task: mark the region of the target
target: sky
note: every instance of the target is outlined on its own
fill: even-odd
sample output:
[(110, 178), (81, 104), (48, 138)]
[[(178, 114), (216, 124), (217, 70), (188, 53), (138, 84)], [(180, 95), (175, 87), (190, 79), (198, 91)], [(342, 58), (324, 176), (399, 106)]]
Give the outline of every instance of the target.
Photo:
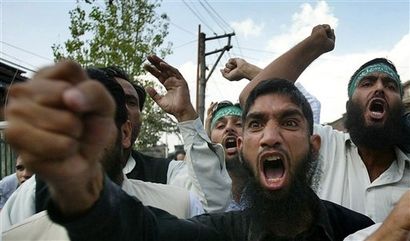
[[(321, 123), (327, 123), (338, 119), (345, 111), (345, 105), (347, 98), (347, 84), (350, 77), (361, 64), (375, 57), (385, 57), (393, 61), (397, 68), (403, 82), (410, 79), (410, 0), (374, 1), (310, 1), (258, 0), (254, 1), (208, 0), (194, 1), (164, 0), (156, 11), (160, 14), (165, 12), (170, 18), (169, 34), (165, 40), (172, 43), (172, 54), (164, 58), (167, 62), (179, 69), (187, 81), (190, 88), (192, 102), (196, 103), (197, 40), (199, 23), (207, 37), (235, 32), (231, 42), (233, 48), (222, 56), (216, 71), (212, 75), (206, 86), (206, 107), (213, 101), (227, 100), (236, 101), (242, 88), (247, 84), (247, 80), (236, 82), (230, 82), (224, 79), (219, 71), (230, 57), (240, 57), (262, 68), (310, 34), (312, 28), (317, 24), (328, 23), (335, 29), (336, 39), (336, 48), (331, 52), (323, 55), (307, 68), (299, 80), (309, 92), (317, 97), (321, 103)], [(75, 7), (75, 1), (58, 0), (0, 0), (0, 58), (11, 61), (31, 70), (35, 70), (42, 66), (52, 63), (51, 44), (62, 44), (69, 36), (69, 18), (68, 11)], [(227, 45), (226, 39), (208, 41), (206, 45), (206, 53)], [(207, 68), (212, 69), (218, 55), (211, 55), (206, 58)]]

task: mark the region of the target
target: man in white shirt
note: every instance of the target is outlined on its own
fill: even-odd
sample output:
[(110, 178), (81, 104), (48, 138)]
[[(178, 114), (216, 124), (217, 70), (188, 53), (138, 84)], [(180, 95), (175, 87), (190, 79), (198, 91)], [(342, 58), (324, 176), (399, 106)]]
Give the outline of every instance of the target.
[[(185, 81), (177, 69), (173, 68), (174, 74), (178, 76), (184, 90), (179, 92), (173, 91), (168, 92), (163, 100), (168, 99), (170, 102), (163, 101), (157, 104), (166, 112), (176, 117), (178, 121), (178, 127), (182, 136), (186, 155), (185, 161), (170, 160), (163, 158), (157, 158), (145, 155), (130, 147), (124, 149), (124, 165), (123, 172), (131, 179), (137, 179), (145, 181), (167, 184), (182, 187), (196, 194), (199, 198), (207, 212), (211, 212), (224, 211), (230, 198), (230, 194), (226, 190), (230, 189), (231, 183), (225, 167), (225, 162), (222, 145), (212, 144), (204, 130), (203, 124), (197, 115), (190, 100), (189, 91)], [(131, 83), (129, 76), (120, 68), (111, 66), (103, 69), (109, 76), (114, 78), (121, 86), (125, 92), (128, 117), (132, 125), (131, 143), (134, 144), (139, 134), (142, 123), (141, 117), (146, 94), (145, 89), (135, 83)], [(159, 62), (159, 58), (151, 56), (150, 59), (155, 64)], [(191, 114), (183, 116), (181, 110), (185, 110)], [(175, 102), (173, 98), (177, 98), (182, 101)], [(213, 170), (211, 173), (207, 170)]]
[[(403, 127), (401, 119), (402, 115), (402, 85), (394, 65), (388, 60), (379, 58), (368, 62), (360, 68), (352, 77), (349, 84), (349, 100), (347, 104), (347, 127), (350, 133), (339, 132), (328, 126), (315, 125), (315, 132), (321, 136), (320, 163), (321, 176), (317, 193), (323, 199), (329, 200), (364, 214), (368, 216), (377, 222), (383, 221), (393, 208), (395, 204), (410, 187), (410, 161), (408, 155), (396, 147), (402, 140)], [(244, 103), (249, 92), (256, 84), (263, 80), (278, 77), (285, 78), (294, 81), (303, 71), (307, 66), (323, 53), (329, 50), (329, 46), (334, 46), (334, 34), (329, 25), (319, 25), (313, 29), (311, 36), (307, 38), (270, 64), (247, 85), (241, 94), (240, 103)]]
[(20, 156), (18, 156), (16, 160), (16, 172), (10, 175), (3, 178), (0, 182), (0, 210), (2, 209), (8, 199), (12, 194), (19, 186), (30, 178), (30, 177), (34, 174), (30, 171), (24, 166)]

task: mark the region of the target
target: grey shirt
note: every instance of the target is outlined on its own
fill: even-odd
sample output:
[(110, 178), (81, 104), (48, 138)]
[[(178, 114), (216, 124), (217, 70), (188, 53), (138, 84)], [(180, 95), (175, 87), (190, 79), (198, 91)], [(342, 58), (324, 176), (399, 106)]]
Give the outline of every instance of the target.
[(0, 208), (3, 208), (4, 205), (13, 192), (17, 189), (18, 185), (18, 181), (16, 173), (14, 173), (10, 175), (3, 178), (0, 182)]

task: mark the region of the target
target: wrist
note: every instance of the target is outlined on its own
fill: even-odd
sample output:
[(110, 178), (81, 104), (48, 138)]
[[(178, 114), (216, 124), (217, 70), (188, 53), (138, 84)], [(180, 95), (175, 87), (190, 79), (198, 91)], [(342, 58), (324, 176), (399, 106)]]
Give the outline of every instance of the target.
[(263, 70), (252, 64), (246, 62), (245, 64), (244, 62), (243, 68), (242, 66), (244, 78), (251, 80)]
[(104, 174), (102, 170), (100, 165), (98, 165), (98, 168), (95, 168), (89, 172), (85, 173), (83, 176), (70, 179), (68, 179), (64, 182), (57, 182), (47, 183), (50, 191), (51, 197), (56, 207), (58, 207), (60, 212), (66, 217), (76, 216), (81, 214), (85, 212), (90, 209), (99, 198), (103, 187)]
[(192, 105), (188, 108), (188, 109), (180, 114), (181, 115), (175, 116), (178, 122), (182, 122), (192, 120), (194, 120), (198, 118), (198, 114), (197, 113), (194, 109)]
[(311, 56), (316, 59), (317, 58), (323, 54), (330, 51), (331, 50), (328, 50), (321, 39), (317, 36), (313, 35), (306, 38), (304, 42), (309, 46), (306, 48)]

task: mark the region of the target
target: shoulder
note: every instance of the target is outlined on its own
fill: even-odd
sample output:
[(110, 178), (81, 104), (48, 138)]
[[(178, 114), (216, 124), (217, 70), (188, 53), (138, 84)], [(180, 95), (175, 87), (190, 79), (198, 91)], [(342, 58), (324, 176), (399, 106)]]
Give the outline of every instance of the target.
[(18, 184), (18, 180), (16, 174), (14, 173), (5, 177), (1, 180), (0, 181), (0, 186), (6, 186), (14, 184)]
[(329, 221), (331, 225), (334, 230), (336, 236), (340, 236), (345, 237), (350, 234), (370, 226), (375, 223), (368, 217), (364, 215), (354, 211), (346, 208), (340, 205), (325, 200), (321, 200), (328, 213)]

